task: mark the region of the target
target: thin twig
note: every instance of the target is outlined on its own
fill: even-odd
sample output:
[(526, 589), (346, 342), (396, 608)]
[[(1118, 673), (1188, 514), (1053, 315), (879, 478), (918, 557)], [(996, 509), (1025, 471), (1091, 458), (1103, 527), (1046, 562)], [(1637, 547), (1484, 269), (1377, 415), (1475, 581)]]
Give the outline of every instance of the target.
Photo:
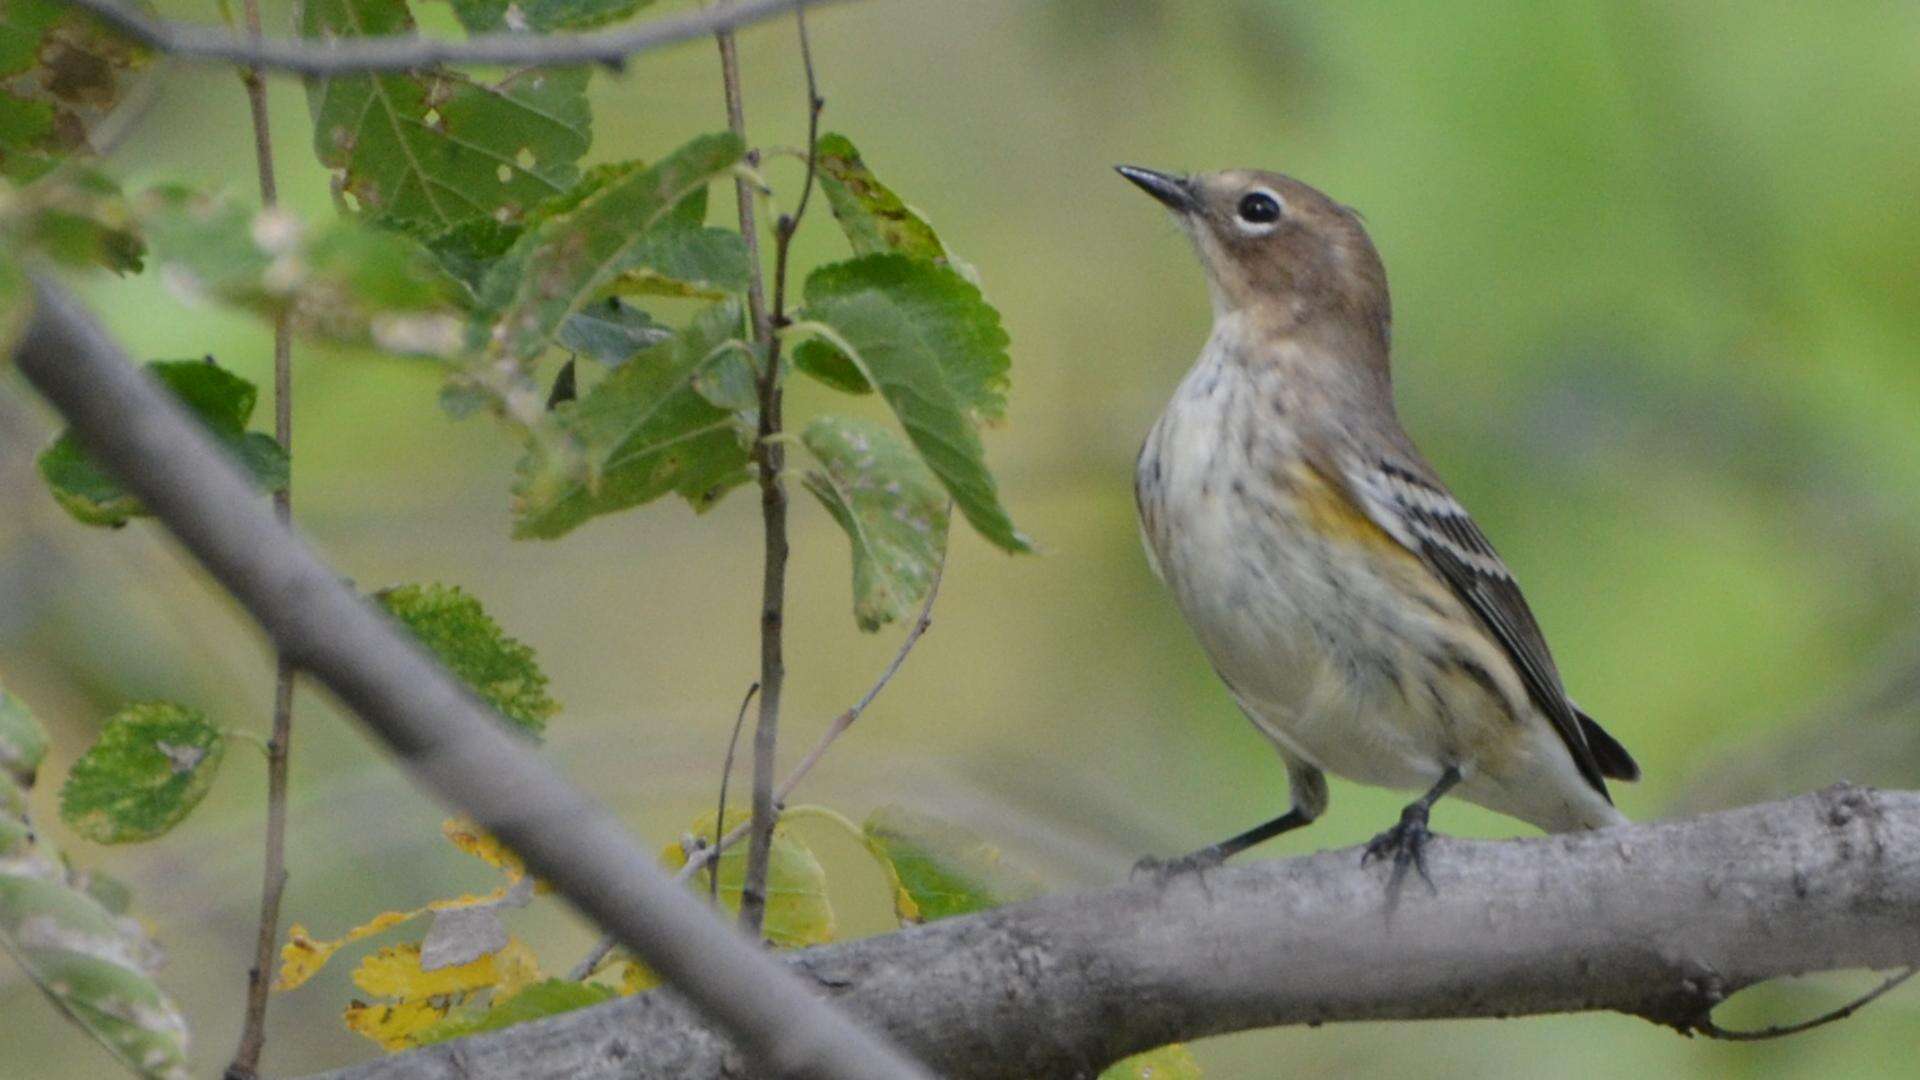
[[(764, 918), (766, 880), (774, 819), (772, 790), (781, 697), (784, 680), (783, 633), (786, 564), (788, 556), (787, 495), (782, 476), (786, 453), (780, 440), (782, 413), (779, 342), (767, 312), (752, 182), (737, 172), (735, 182), (739, 222), (749, 261), (748, 303), (753, 341), (765, 360), (757, 380), (759, 411), (754, 457), (761, 494), (764, 550), (761, 616), (761, 694), (753, 747), (752, 834), (738, 915), (739, 925), (757, 939)], [(730, 129), (745, 142), (746, 135), (737, 46), (730, 28), (716, 34), (722, 65), (723, 84)], [(748, 152), (748, 166), (758, 166), (758, 153)]]
[(65, 0), (158, 52), (186, 61), (245, 65), (265, 71), (313, 76), (420, 70), (442, 64), (557, 67), (597, 64), (619, 69), (630, 56), (763, 20), (800, 7), (831, 3), (839, 0), (753, 0), (733, 6), (708, 8), (676, 18), (655, 20), (624, 28), (586, 33), (539, 35), (510, 32), (482, 33), (461, 40), (424, 38), (409, 34), (355, 39), (251, 39), (234, 34), (155, 18), (132, 8), (121, 0)]
[[(276, 652), (271, 736), (266, 745), (268, 783), (261, 900), (253, 962), (249, 967), (243, 1029), (236, 1052), (225, 1074), (227, 1080), (254, 1080), (266, 1040), (265, 1028), (272, 966), (279, 930), (280, 913), (288, 875), (285, 856), (289, 798), (291, 731), (295, 668), (285, 652)], [(277, 185), (264, 76), (258, 68), (248, 67), (240, 72), (251, 114), (258, 177), (263, 208), (272, 209), (278, 204)], [(276, 440), (284, 453), (292, 454), (291, 322), (288, 311), (275, 316), (273, 343)], [(264, 36), (258, 0), (243, 0), (244, 25), (250, 38), (257, 41)], [(291, 526), (291, 479), (273, 498), (275, 514), (282, 526)]]
[[(756, 682), (748, 690), (741, 703), (729, 740), (719, 784), (714, 828), (716, 839), (724, 825), (726, 818), (728, 788), (733, 769), (739, 738), (744, 726), (747, 709), (760, 685)], [(718, 870), (710, 875), (709, 902), (718, 905)]]
[[(807, 753), (774, 791), (776, 809), (782, 808), (802, 781), (823, 758), (828, 748), (853, 725), (896, 675), (917, 643), (932, 625), (932, 611), (944, 570), (944, 553), (930, 580), (927, 595), (916, 618), (895, 654), (874, 682), (855, 704), (837, 716)], [(752, 827), (749, 820), (717, 836), (713, 843), (686, 854), (686, 861), (672, 878), (677, 883), (684, 883), (745, 837)], [(587, 977), (595, 970), (617, 944), (613, 937), (602, 938), (582, 961), (570, 971), (569, 978), (578, 981)]]
[(808, 139), (805, 153), (806, 169), (802, 192), (791, 215), (781, 215), (776, 224), (775, 245), (774, 296), (772, 319), (776, 332), (786, 325), (786, 291), (789, 253), (792, 239), (805, 213), (815, 184), (817, 169), (817, 148), (820, 118), (825, 102), (818, 90), (816, 71), (812, 57), (804, 9), (795, 9), (796, 27), (805, 77), (808, 100)]
[(1893, 990), (1920, 972), (1920, 967), (1910, 967), (1882, 981), (1873, 989), (1840, 1007), (1804, 1021), (1788, 1025), (1777, 1025), (1755, 1030), (1733, 1030), (1722, 1028), (1712, 1020), (1710, 1014), (1704, 1015), (1691, 1026), (1691, 1031), (1721, 1041), (1762, 1041), (1795, 1035), (1847, 1018), (1885, 994)]

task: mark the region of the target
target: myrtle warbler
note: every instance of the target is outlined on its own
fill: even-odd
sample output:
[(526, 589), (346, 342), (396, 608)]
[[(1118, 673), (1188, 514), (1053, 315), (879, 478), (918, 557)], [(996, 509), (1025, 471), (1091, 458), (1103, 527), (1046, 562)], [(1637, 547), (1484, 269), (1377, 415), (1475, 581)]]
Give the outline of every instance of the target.
[(1447, 792), (1551, 831), (1601, 828), (1626, 821), (1612, 803), (1604, 779), (1636, 780), (1639, 769), (1625, 749), (1571, 702), (1544, 639), (1509, 569), (1415, 447), (1395, 415), (1389, 368), (1390, 306), (1384, 266), (1356, 214), (1305, 184), (1273, 172), (1237, 171), (1181, 177), (1123, 165), (1118, 171), (1168, 207), (1198, 249), (1214, 310), (1212, 335), (1145, 442), (1136, 467), (1136, 494), (1148, 556), (1241, 709), (1276, 746), (1287, 767), (1293, 802), (1285, 815), (1162, 867), (1199, 868), (1315, 819), (1328, 805), (1325, 771), (1362, 783), (1426, 792), (1368, 846), (1365, 858), (1392, 857), (1397, 875), (1422, 864), (1429, 808)]

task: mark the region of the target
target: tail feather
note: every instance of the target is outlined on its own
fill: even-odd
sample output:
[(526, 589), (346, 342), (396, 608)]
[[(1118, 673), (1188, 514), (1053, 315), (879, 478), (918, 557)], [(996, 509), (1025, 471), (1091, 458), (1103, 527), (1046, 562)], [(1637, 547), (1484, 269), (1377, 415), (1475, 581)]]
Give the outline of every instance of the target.
[(1629, 752), (1591, 717), (1582, 711), (1576, 710), (1582, 731), (1601, 774), (1606, 778), (1624, 781), (1637, 781), (1640, 777), (1640, 768)]

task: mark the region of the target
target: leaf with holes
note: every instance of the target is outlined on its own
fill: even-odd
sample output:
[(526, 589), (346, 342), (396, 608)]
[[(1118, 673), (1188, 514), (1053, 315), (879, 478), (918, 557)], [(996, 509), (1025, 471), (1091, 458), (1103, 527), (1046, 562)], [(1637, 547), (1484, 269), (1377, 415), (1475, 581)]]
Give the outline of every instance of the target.
[(59, 796), (61, 819), (85, 837), (101, 844), (112, 844), (148, 840), (166, 833), (184, 819), (204, 797), (220, 767), (226, 738), (199, 711), (168, 702), (147, 702), (127, 706), (108, 721), (95, 744), (76, 762)]
[(624, 289), (643, 292), (670, 282), (690, 296), (743, 291), (748, 276), (744, 243), (737, 234), (701, 227), (692, 211), (704, 212), (707, 185), (737, 164), (744, 151), (739, 137), (725, 133), (698, 137), (650, 167), (619, 166), (602, 169), (552, 209), (548, 207), (488, 273), (481, 290), (481, 305), (494, 321), (493, 341), (507, 356), (530, 357), (542, 352), (568, 318), (609, 294)]
[(936, 478), (911, 449), (889, 430), (872, 422), (831, 416), (814, 419), (801, 435), (802, 442), (823, 467), (807, 474), (803, 482), (847, 533), (851, 550), (855, 619), (862, 630), (874, 631), (908, 611), (924, 597), (945, 548), (948, 525), (948, 501)]
[(537, 738), (560, 707), (547, 693), (548, 682), (531, 648), (506, 635), (475, 598), (456, 587), (435, 584), (397, 586), (375, 594), (379, 603), (440, 659), (442, 663), (521, 732)]
[(821, 267), (807, 277), (803, 318), (827, 327), (827, 340), (846, 354), (891, 407), (916, 449), (978, 532), (999, 547), (1016, 553), (1030, 550), (1030, 541), (1016, 530), (999, 500), (997, 485), (987, 469), (976, 422), (1002, 415), (1009, 368), (1008, 341), (997, 314), (974, 286), (952, 270), (895, 254), (878, 254)]
[(905, 926), (973, 912), (1037, 896), (1041, 885), (1030, 873), (1006, 863), (999, 850), (962, 827), (894, 804), (876, 809), (862, 826), (867, 847), (886, 870), (895, 890), (895, 912)]
[(92, 16), (57, 0), (7, 0), (0, 4), (0, 175), (18, 181), (41, 177), (64, 158), (89, 151), (89, 132), (123, 99), (131, 82), (129, 75), (146, 63), (146, 49), (111, 31)]
[(287, 312), (295, 333), (355, 344), (371, 344), (390, 352), (450, 356), (467, 345), (467, 322), (453, 307), (456, 290), (426, 251), (409, 240), (339, 219), (312, 227), (283, 209), (258, 210), (234, 200), (204, 197), (179, 188), (158, 188), (136, 199), (139, 218), (152, 241), (161, 277), (175, 293), (189, 299), (207, 298), (272, 317)]
[[(336, 171), (338, 187), (369, 220), (426, 236), (472, 218), (518, 219), (539, 202), (570, 187), (579, 176), (577, 162), (590, 145), (590, 116), (586, 95), (587, 69), (523, 69), (491, 84), (441, 67), (419, 71), (335, 76), (308, 81), (316, 152), (322, 164)], [(311, 0), (299, 7), (301, 34), (319, 39), (412, 35), (415, 24), (404, 0)]]
[(546, 538), (560, 537), (588, 520), (677, 493), (702, 510), (749, 477), (749, 457), (739, 416), (711, 402), (702, 388), (715, 393), (741, 343), (741, 306), (731, 301), (708, 308), (675, 338), (650, 348), (607, 376), (581, 399), (556, 409), (520, 464), (514, 494), (515, 536)]
[[(146, 368), (231, 456), (262, 492), (279, 491), (289, 482), (290, 466), (287, 455), (271, 437), (245, 429), (257, 402), (257, 391), (253, 384), (205, 360), (155, 361)], [(87, 524), (117, 527), (149, 512), (106, 471), (89, 458), (71, 432), (65, 432), (38, 456), (39, 470), (54, 498), (78, 520)]]
[(1175, 1043), (1117, 1062), (1099, 1075), (1099, 1080), (1199, 1080), (1203, 1075), (1200, 1065), (1184, 1044)]
[[(826, 893), (825, 872), (809, 847), (782, 824), (776, 824), (770, 852), (763, 931), (765, 938), (778, 948), (803, 948), (833, 941), (836, 934), (836, 916)], [(732, 846), (717, 859), (720, 901), (729, 911), (738, 912), (749, 847), (744, 841)], [(662, 861), (668, 871), (678, 871), (687, 862), (687, 851), (678, 841), (663, 848)], [(714, 814), (708, 813), (693, 824), (690, 835), (710, 845), (716, 839)], [(704, 894), (709, 887), (713, 863), (692, 878), (691, 885)], [(725, 827), (730, 830), (751, 816), (746, 810), (728, 812)]]
[(452, 0), (453, 11), (463, 27), (473, 33), (503, 30), (543, 32), (592, 29), (627, 19), (643, 8), (650, 6), (653, 0)]

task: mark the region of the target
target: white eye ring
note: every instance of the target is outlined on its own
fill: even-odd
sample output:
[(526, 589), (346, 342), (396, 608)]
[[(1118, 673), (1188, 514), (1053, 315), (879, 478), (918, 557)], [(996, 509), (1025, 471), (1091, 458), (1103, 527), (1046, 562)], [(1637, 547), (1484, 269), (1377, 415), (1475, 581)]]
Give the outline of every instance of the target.
[(1267, 235), (1277, 228), (1285, 213), (1285, 203), (1278, 194), (1270, 189), (1262, 187), (1253, 189), (1241, 197), (1236, 204), (1233, 221), (1237, 230), (1244, 235), (1254, 237)]

